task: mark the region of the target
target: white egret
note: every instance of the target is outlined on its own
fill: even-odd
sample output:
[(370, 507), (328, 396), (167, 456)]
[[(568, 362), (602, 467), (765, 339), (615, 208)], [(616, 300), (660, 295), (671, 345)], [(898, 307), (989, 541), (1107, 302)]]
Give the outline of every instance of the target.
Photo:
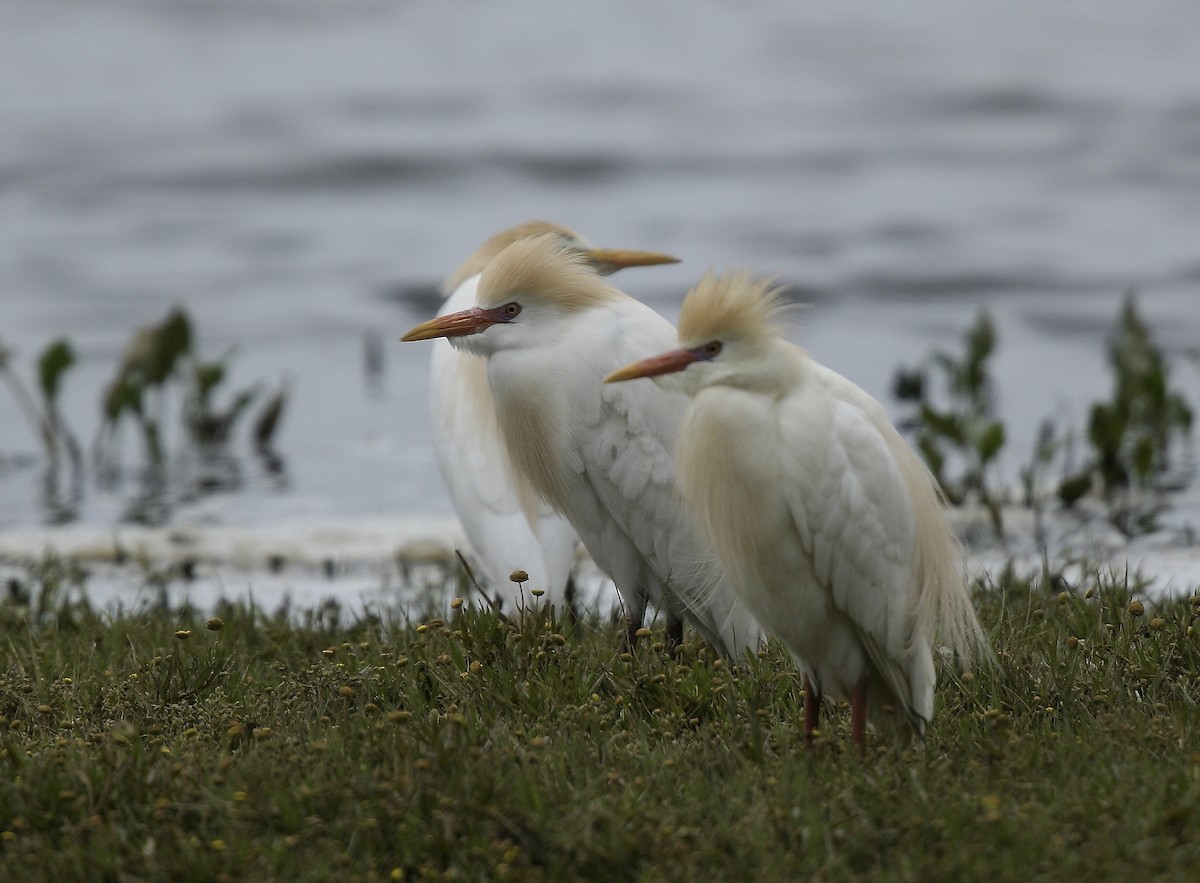
[(911, 729), (921, 736), (933, 713), (935, 676), (933, 652), (936, 643), (966, 657), (990, 655), (964, 583), (959, 552), (931, 474), (896, 431), (881, 405), (846, 378), (821, 365), (777, 333), (781, 292), (744, 274), (707, 276), (685, 297), (679, 324), (679, 348), (643, 359), (609, 375), (608, 382), (651, 376), (663, 387), (692, 395), (676, 450), (678, 484), (739, 595), (767, 632), (780, 636), (806, 678), (804, 734), (811, 738), (823, 693), (850, 697), (852, 739), (863, 749), (868, 715), (898, 736)]
[(457, 347), (484, 358), (498, 422), (511, 462), (542, 498), (567, 517), (596, 562), (614, 581), (626, 607), (632, 644), (649, 599), (665, 608), (669, 622), (684, 612), (708, 641), (725, 654), (736, 656), (756, 645), (761, 631), (733, 595), (675, 492), (671, 452), (688, 399), (682, 393), (662, 391), (652, 385), (613, 387), (601, 384), (606, 374), (636, 354), (674, 342), (674, 327), (648, 307), (611, 287), (589, 267), (580, 251), (563, 248), (560, 236), (541, 236), (518, 240), (489, 262), (477, 285), (477, 306), (433, 319), (409, 331), (404, 341), (446, 337)]
[[(510, 588), (510, 573), (526, 571), (531, 588), (545, 589), (548, 602), (570, 608), (574, 592), (571, 574), (578, 538), (568, 522), (548, 505), (513, 468), (502, 440), (482, 357), (452, 347), (444, 340), (437, 340), (431, 356), (429, 405), (433, 440), (438, 466), (465, 534), (492, 594), (499, 594)], [(446, 315), (474, 305), (480, 273), (506, 246), (525, 237), (552, 234), (563, 247), (580, 253), (595, 272), (604, 275), (625, 267), (672, 263), (678, 259), (653, 252), (599, 249), (570, 228), (542, 221), (530, 221), (496, 233), (479, 248), (441, 285), (448, 297), (438, 315)]]

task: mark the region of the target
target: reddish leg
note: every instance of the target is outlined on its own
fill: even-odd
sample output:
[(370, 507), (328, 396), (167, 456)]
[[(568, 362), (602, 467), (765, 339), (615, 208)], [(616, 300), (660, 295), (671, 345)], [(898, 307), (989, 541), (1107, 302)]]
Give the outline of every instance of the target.
[(808, 676), (804, 674), (803, 678), (804, 698), (804, 726), (803, 733), (806, 744), (812, 742), (812, 733), (818, 727), (820, 697), (814, 689)]
[(867, 682), (865, 679), (852, 689), (850, 695), (851, 719), (851, 733), (853, 742), (860, 752), (865, 754), (866, 748), (867, 694)]

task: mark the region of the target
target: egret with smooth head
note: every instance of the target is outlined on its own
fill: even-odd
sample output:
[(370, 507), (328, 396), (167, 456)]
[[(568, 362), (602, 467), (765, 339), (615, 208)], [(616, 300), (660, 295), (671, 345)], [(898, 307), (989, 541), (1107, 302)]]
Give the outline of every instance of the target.
[[(564, 517), (542, 500), (512, 464), (503, 441), (482, 357), (451, 346), (446, 340), (437, 340), (431, 354), (429, 408), (437, 464), (464, 532), (493, 596), (511, 590), (510, 573), (525, 570), (531, 588), (545, 589), (548, 602), (569, 607), (574, 593), (571, 573), (579, 538)], [(578, 253), (592, 270), (604, 276), (625, 267), (677, 263), (677, 258), (652, 252), (598, 248), (566, 226), (534, 220), (505, 229), (486, 240), (441, 286), (448, 296), (438, 315), (452, 314), (473, 305), (481, 272), (509, 244), (531, 236), (552, 235), (562, 248)]]
[(675, 340), (674, 327), (654, 311), (610, 286), (594, 272), (577, 250), (565, 249), (557, 236), (537, 236), (513, 243), (489, 263), (478, 282), (476, 307), (430, 320), (407, 333), (405, 341), (444, 337), (463, 350), (484, 357), (499, 427), (512, 463), (542, 498), (567, 518), (600, 568), (612, 578), (626, 606), (631, 643), (642, 622), (648, 600), (662, 605), (669, 614), (685, 613), (707, 640), (733, 657), (758, 644), (760, 631), (714, 566), (712, 556), (675, 492), (671, 453), (688, 399), (683, 394), (646, 386), (611, 387), (601, 383), (606, 374), (633, 356)]

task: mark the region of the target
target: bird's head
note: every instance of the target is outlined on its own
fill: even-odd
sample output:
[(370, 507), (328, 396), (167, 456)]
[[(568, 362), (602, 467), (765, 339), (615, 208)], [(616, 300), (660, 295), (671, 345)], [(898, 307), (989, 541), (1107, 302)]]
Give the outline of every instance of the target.
[[(603, 281), (598, 274), (607, 268), (673, 262), (673, 258), (652, 253), (586, 249), (565, 245), (561, 233), (549, 232), (514, 241), (489, 261), (478, 282), (475, 307), (438, 317), (411, 329), (401, 340), (410, 341), (446, 337), (458, 348), (484, 356), (500, 350), (543, 344), (559, 338), (562, 324), (575, 314), (623, 296)], [(596, 259), (605, 263), (603, 268), (597, 266)]]
[(624, 268), (679, 263), (679, 258), (655, 252), (620, 249), (599, 248), (575, 230), (560, 224), (538, 220), (531, 220), (505, 229), (488, 238), (442, 285), (442, 290), (449, 295), (465, 281), (480, 274), (488, 264), (510, 245), (521, 240), (542, 236), (553, 236), (561, 249), (578, 254), (600, 275), (608, 275)]
[(779, 339), (780, 315), (787, 306), (782, 290), (769, 279), (756, 279), (745, 273), (714, 274), (710, 272), (685, 296), (678, 324), (679, 348), (644, 359), (617, 370), (604, 379), (606, 383), (651, 376), (661, 386), (693, 393), (706, 386), (721, 385), (752, 389), (764, 388), (774, 382), (771, 351)]

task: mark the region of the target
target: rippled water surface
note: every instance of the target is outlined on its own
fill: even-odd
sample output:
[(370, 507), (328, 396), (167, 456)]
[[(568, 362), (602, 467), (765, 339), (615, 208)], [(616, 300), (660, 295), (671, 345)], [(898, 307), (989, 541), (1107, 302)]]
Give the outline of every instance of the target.
[[(435, 284), (494, 230), (533, 216), (570, 223), (599, 243), (674, 252), (683, 264), (622, 274), (617, 281), (673, 318), (682, 294), (707, 266), (745, 266), (784, 277), (811, 304), (794, 336), (819, 357), (885, 400), (894, 368), (956, 341), (981, 306), (993, 312), (1001, 337), (995, 368), (1002, 412), (1010, 427), (1009, 474), (1028, 457), (1037, 422), (1053, 413), (1082, 422), (1089, 401), (1109, 391), (1102, 342), (1125, 289), (1137, 288), (1143, 313), (1177, 363), (1177, 381), (1197, 399), (1198, 371), (1181, 356), (1200, 341), (1200, 5), (1192, 2), (809, 4), (692, 2), (569, 4), (525, 2), (90, 2), (0, 0), (0, 338), (18, 350), (21, 369), (53, 336), (68, 334), (81, 358), (64, 391), (66, 418), (84, 440), (98, 430), (98, 397), (131, 330), (182, 303), (193, 314), (206, 356), (233, 348), (234, 384), (290, 382), (293, 393), (278, 442), (287, 467), (281, 477), (241, 450), (235, 489), (176, 502), (171, 520), (239, 526), (300, 517), (446, 516), (451, 511), (435, 470), (425, 417), (428, 346), (398, 343), (399, 334), (436, 310)], [(0, 532), (46, 522), (37, 440), (4, 389), (0, 397)], [(89, 490), (67, 516), (98, 527), (119, 521), (137, 490)], [(363, 368), (368, 340), (382, 342), (383, 368), (374, 378)]]

